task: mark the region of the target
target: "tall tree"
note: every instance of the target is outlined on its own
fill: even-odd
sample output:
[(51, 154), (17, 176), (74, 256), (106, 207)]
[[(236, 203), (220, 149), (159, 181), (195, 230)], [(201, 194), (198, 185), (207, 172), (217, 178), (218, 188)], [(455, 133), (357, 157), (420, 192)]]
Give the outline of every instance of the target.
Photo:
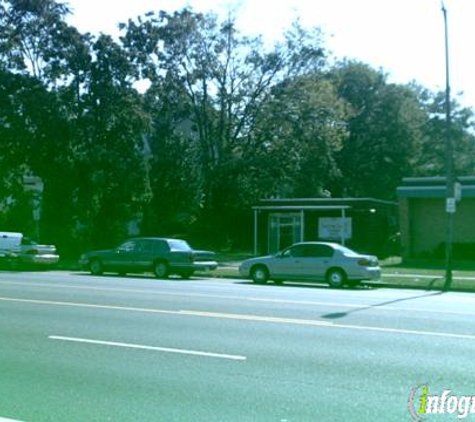
[[(65, 23), (64, 19), (68, 12), (67, 6), (52, 0), (0, 1), (0, 55), (3, 71), (16, 75), (6, 79), (14, 82), (23, 77), (13, 93), (8, 124), (2, 129), (11, 136), (13, 127), (21, 127), (22, 133), (11, 138), (11, 142), (17, 142), (14, 150), (18, 156), (19, 173), (32, 172), (44, 181), (42, 221), (44, 232), (55, 238), (60, 247), (71, 244), (70, 238), (80, 235), (86, 241), (97, 243), (113, 241), (124, 235), (126, 223), (140, 214), (142, 206), (149, 194), (146, 163), (143, 153), (143, 138), (148, 121), (143, 110), (141, 97), (132, 86), (136, 72), (121, 47), (109, 37), (101, 36), (97, 39), (88, 34), (83, 35)], [(15, 116), (19, 116), (23, 119), (15, 126)]]
[(172, 14), (164, 13), (150, 14), (135, 22), (129, 21), (123, 41), (131, 56), (141, 67), (143, 76), (151, 80), (153, 90), (156, 85), (167, 86), (168, 96), (174, 91), (176, 97), (186, 101), (186, 105), (181, 107), (190, 123), (190, 140), (199, 144), (203, 196), (202, 200), (203, 210), (218, 233), (225, 233), (229, 226), (221, 227), (214, 216), (219, 215), (223, 217), (221, 221), (231, 221), (229, 210), (243, 208), (237, 201), (242, 195), (236, 196), (235, 181), (242, 177), (246, 169), (239, 160), (246, 149), (262, 110), (262, 105), (271, 94), (271, 88), (288, 78), (320, 69), (324, 62), (320, 31), (304, 31), (297, 25), (287, 34), (286, 41), (270, 51), (265, 49), (259, 38), (250, 39), (238, 35), (233, 20), (219, 24), (214, 16), (198, 14), (186, 9)]
[(330, 75), (336, 85), (339, 95), (351, 105), (353, 115), (348, 121), (349, 136), (337, 158), (343, 176), (333, 189), (338, 196), (372, 196), (378, 198), (390, 199), (395, 197), (395, 191), (402, 177), (412, 175), (414, 162), (419, 153), (419, 148), (423, 138), (423, 129), (426, 119), (426, 114), (418, 99), (417, 94), (411, 87), (387, 83), (385, 74), (359, 62), (345, 62), (333, 69)]
[(348, 108), (346, 102), (338, 98), (335, 88), (320, 72), (288, 79), (273, 89), (271, 98), (264, 104), (260, 119), (246, 153), (247, 158), (252, 160), (253, 151), (270, 156), (273, 164), (267, 168), (272, 170), (273, 188), (267, 194), (290, 197), (316, 197), (328, 195), (328, 190), (335, 179), (339, 178), (341, 173), (335, 158), (342, 147), (347, 136), (346, 121), (348, 117)]
[[(84, 52), (83, 39), (76, 30), (65, 23), (64, 19), (68, 12), (67, 6), (51, 0), (11, 0), (0, 2), (0, 64), (5, 76), (2, 80), (5, 91), (9, 93), (3, 112), (7, 114), (4, 119), (0, 135), (11, 152), (6, 156), (13, 175), (17, 174), (18, 185), (22, 186), (23, 176), (32, 173), (41, 177), (44, 183), (42, 207), (43, 234), (45, 241), (60, 233), (58, 241), (60, 246), (67, 243), (71, 221), (73, 178), (73, 169), (71, 153), (73, 144), (69, 124), (69, 117), (58, 93), (58, 86), (67, 86), (71, 77), (71, 65), (81, 57), (80, 48)], [(17, 229), (27, 230), (28, 221), (25, 217), (25, 226)], [(20, 190), (12, 198), (21, 198)], [(57, 227), (52, 232), (48, 229), (52, 227)]]
[[(426, 121), (423, 129), (424, 137), (420, 147), (420, 152), (415, 158), (413, 170), (413, 174), (419, 176), (441, 176), (445, 174), (446, 158), (446, 152), (445, 148), (447, 123), (445, 113), (445, 93), (435, 93), (418, 86), (414, 86), (414, 90), (418, 93), (420, 103), (426, 114)], [(451, 123), (449, 134), (453, 147), (453, 159), (455, 176), (473, 175), (475, 168), (475, 131), (474, 110), (462, 107), (454, 97), (451, 102)]]
[(79, 212), (77, 216), (79, 226), (85, 228), (84, 236), (95, 244), (108, 244), (124, 237), (127, 233), (127, 223), (134, 219), (140, 220), (143, 205), (148, 202), (150, 196), (147, 159), (144, 141), (149, 123), (148, 117), (144, 110), (141, 96), (132, 86), (134, 79), (134, 69), (123, 49), (107, 35), (101, 35), (91, 46), (92, 61), (89, 69), (84, 76), (84, 91), (79, 99), (82, 112), (78, 117), (75, 128), (77, 138), (74, 154), (78, 180), (74, 198)]
[[(12, 227), (16, 231), (31, 226), (32, 220), (32, 210), (23, 188), (23, 179), (27, 165), (28, 159), (35, 135), (35, 122), (31, 114), (33, 110), (37, 116), (38, 112), (34, 105), (38, 99), (37, 105), (41, 105), (46, 94), (39, 83), (29, 76), (14, 74), (0, 69), (0, 201), (0, 227)], [(19, 224), (23, 220), (24, 227)]]
[(69, 75), (71, 61), (77, 60), (78, 48), (82, 46), (81, 37), (76, 29), (66, 24), (65, 17), (70, 13), (69, 9), (65, 4), (52, 0), (0, 0), (0, 20), (2, 24), (0, 32), (0, 56), (5, 67), (14, 71), (31, 75), (39, 80), (53, 84), (65, 79)]

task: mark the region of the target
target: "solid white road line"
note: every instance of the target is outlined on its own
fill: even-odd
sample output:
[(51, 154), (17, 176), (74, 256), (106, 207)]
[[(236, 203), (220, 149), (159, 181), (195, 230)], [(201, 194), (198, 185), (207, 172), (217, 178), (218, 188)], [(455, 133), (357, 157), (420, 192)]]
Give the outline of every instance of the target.
[(106, 341), (71, 337), (57, 336), (52, 335), (47, 338), (54, 340), (58, 340), (70, 342), (83, 343), (98, 345), (127, 348), (162, 352), (180, 354), (192, 355), (225, 359), (243, 361), (247, 359), (245, 356), (225, 354), (208, 352), (192, 350), (161, 347), (144, 345), (127, 343)]

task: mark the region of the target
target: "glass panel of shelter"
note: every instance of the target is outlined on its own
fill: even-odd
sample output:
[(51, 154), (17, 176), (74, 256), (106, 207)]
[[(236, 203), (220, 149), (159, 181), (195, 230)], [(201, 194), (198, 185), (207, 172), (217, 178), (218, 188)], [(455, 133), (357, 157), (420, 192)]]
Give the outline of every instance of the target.
[(269, 215), (268, 235), (269, 243), (268, 242), (269, 253), (275, 253), (297, 242), (301, 241), (301, 218), (300, 214), (294, 213), (274, 213)]

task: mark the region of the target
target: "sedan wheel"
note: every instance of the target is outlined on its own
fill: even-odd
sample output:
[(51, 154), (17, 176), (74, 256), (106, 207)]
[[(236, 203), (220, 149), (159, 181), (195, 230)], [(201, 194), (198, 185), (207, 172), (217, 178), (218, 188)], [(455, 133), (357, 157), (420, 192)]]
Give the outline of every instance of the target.
[(89, 266), (91, 274), (96, 275), (101, 275), (103, 272), (103, 265), (101, 261), (97, 259), (94, 259), (90, 264)]
[(254, 267), (253, 267), (251, 271), (251, 276), (254, 282), (258, 284), (264, 284), (267, 282), (269, 278), (269, 274), (267, 268), (261, 265), (258, 266)]
[(154, 273), (157, 278), (167, 278), (169, 274), (169, 268), (167, 263), (163, 261), (159, 261), (154, 264)]
[(342, 288), (346, 280), (346, 276), (344, 272), (342, 270), (338, 269), (330, 269), (327, 274), (326, 278), (329, 285), (334, 288)]

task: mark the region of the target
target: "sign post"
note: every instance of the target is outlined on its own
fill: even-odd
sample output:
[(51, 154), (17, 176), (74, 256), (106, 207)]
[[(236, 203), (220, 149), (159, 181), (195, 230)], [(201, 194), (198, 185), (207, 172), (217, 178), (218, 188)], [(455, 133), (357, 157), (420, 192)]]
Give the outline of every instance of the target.
[(447, 11), (442, 0), (442, 10), (444, 19), (445, 39), (445, 56), (446, 78), (445, 106), (446, 116), (445, 139), (445, 160), (446, 182), (446, 208), (447, 214), (446, 241), (446, 261), (445, 282), (443, 288), (444, 292), (450, 290), (452, 279), (452, 254), (453, 232), (453, 224), (455, 209), (454, 181), (453, 170), (453, 149), (450, 131), (451, 127), (451, 113), (450, 94), (449, 71), (449, 57), (448, 36)]

